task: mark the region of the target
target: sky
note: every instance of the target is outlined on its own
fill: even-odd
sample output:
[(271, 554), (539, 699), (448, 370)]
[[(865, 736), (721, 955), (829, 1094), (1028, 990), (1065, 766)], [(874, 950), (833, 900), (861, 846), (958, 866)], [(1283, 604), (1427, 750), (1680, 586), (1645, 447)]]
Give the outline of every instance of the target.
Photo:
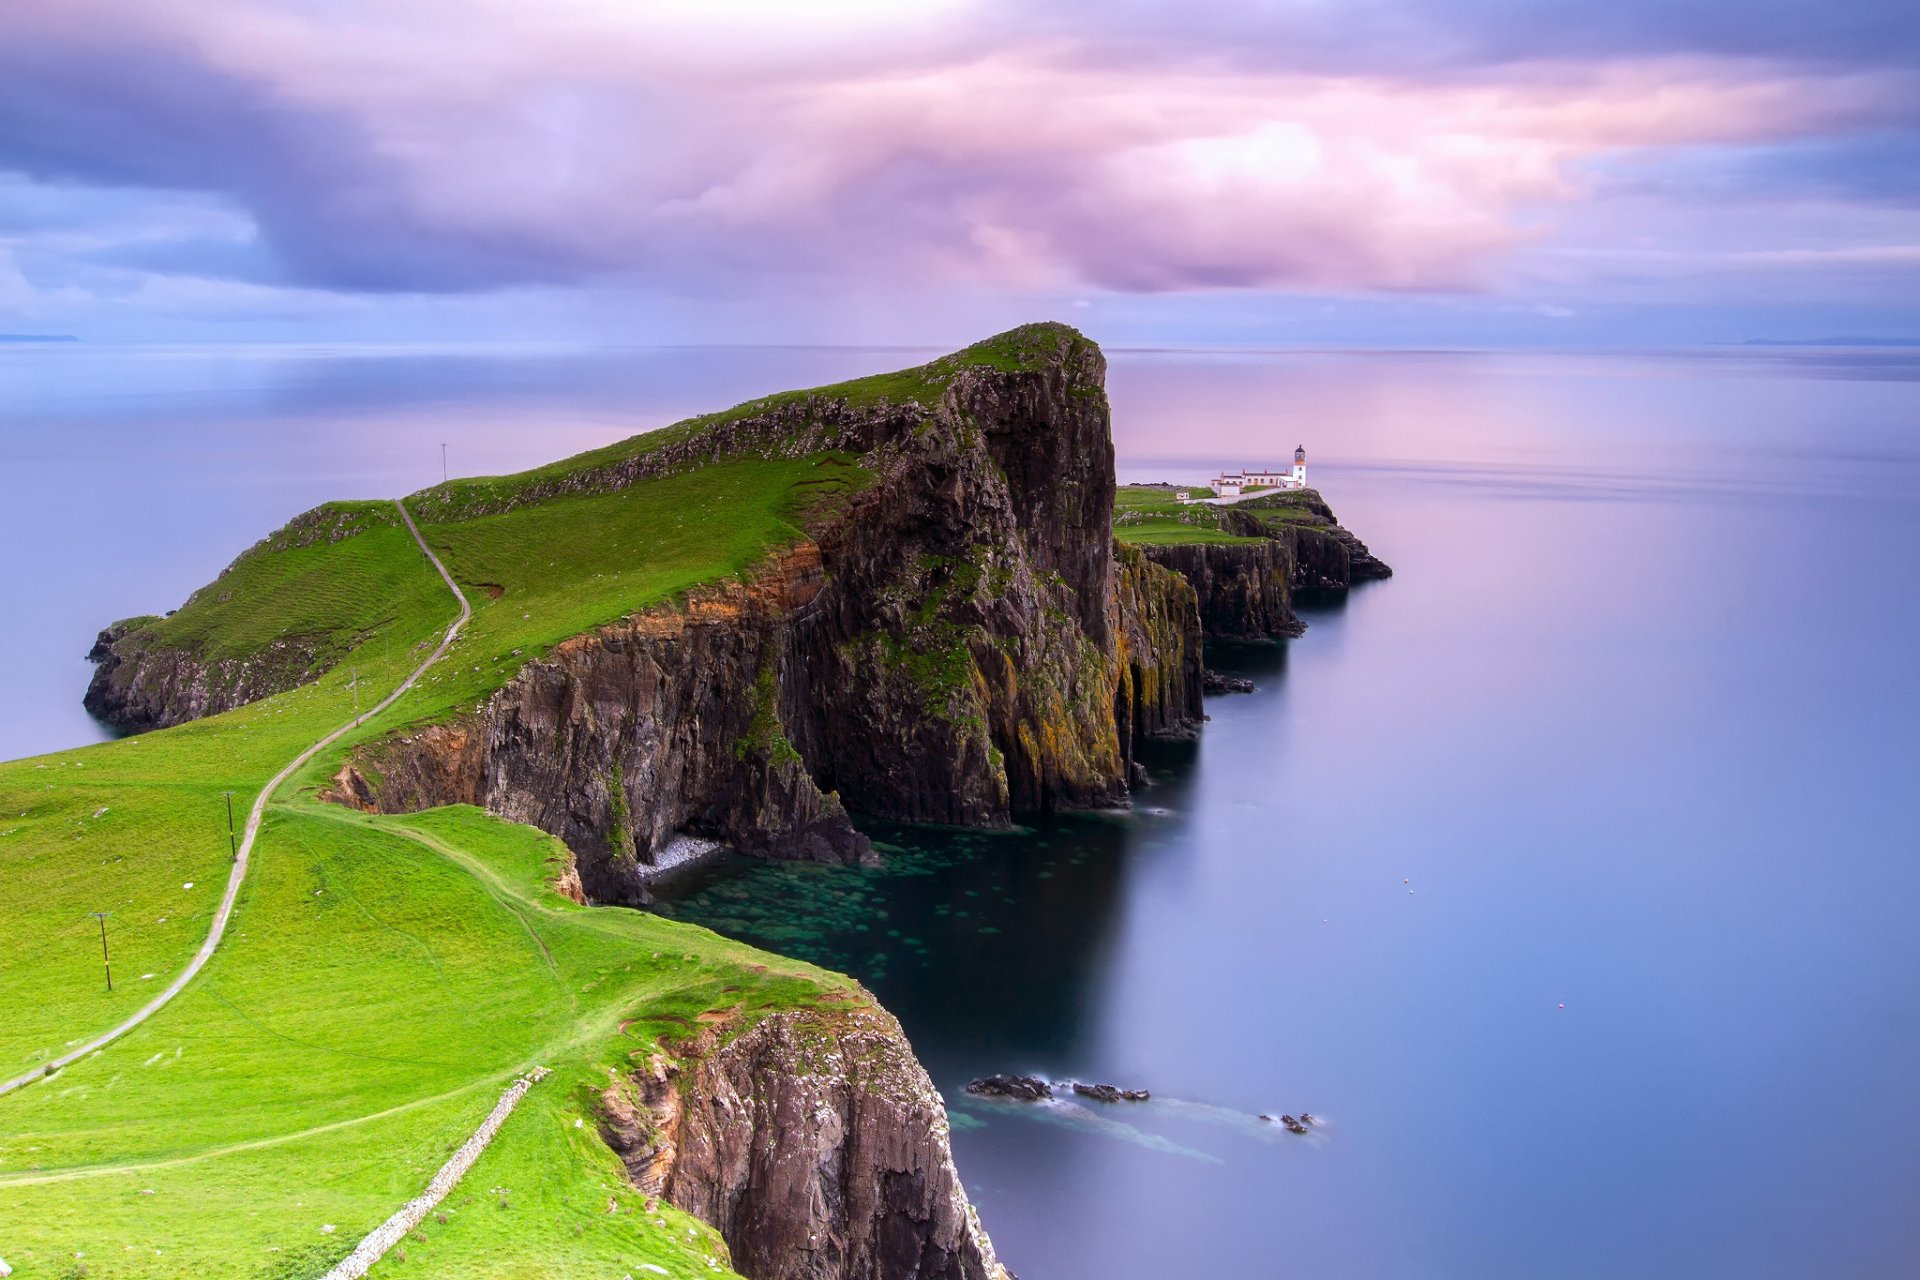
[(1920, 339), (1920, 6), (1909, 0), (930, 0), (404, 0), (0, 0), (0, 333), (69, 333), (90, 341), (951, 343), (1031, 318), (1066, 319), (1106, 340), (1149, 345), (1624, 346), (1859, 337)]

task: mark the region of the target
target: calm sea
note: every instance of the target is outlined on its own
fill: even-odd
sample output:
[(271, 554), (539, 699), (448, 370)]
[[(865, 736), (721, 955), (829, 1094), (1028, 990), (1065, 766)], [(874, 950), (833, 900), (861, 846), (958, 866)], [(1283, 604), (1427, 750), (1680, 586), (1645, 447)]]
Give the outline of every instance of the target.
[[(1920, 356), (1907, 352), (1732, 350), (1666, 356), (1111, 352), (1115, 431), (1125, 479), (1197, 479), (1220, 465), (1278, 460), (1304, 443), (1317, 486), (1398, 574), (1308, 611), (1309, 632), (1289, 645), (1215, 651), (1213, 665), (1254, 676), (1257, 693), (1213, 699), (1203, 741), (1153, 753), (1154, 785), (1132, 817), (1064, 819), (999, 837), (875, 826), (893, 858), (880, 872), (746, 866), (715, 877), (675, 911), (862, 976), (900, 1016), (954, 1109), (959, 1167), (1004, 1258), (1026, 1280), (1222, 1277), (1876, 1277), (1920, 1274), (1920, 625)], [(835, 350), (418, 351), (0, 349), (0, 757), (71, 746), (99, 735), (78, 707), (93, 630), (119, 615), (170, 608), (256, 537), (326, 497), (394, 495), (454, 474), (510, 470), (752, 395), (910, 363), (915, 353)], [(965, 1100), (967, 1078), (1003, 1069), (1150, 1087), (1152, 1103), (1015, 1108)], [(1301, 1139), (1256, 1118), (1304, 1108), (1325, 1122)]]

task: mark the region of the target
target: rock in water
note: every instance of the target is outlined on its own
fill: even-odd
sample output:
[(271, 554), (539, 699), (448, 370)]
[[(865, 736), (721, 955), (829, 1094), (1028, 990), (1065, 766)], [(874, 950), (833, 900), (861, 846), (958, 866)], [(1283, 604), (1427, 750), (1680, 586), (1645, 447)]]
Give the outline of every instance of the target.
[(1079, 1095), (1110, 1103), (1124, 1101), (1136, 1102), (1150, 1100), (1149, 1090), (1122, 1088), (1111, 1084), (1099, 1083), (1092, 1084), (1076, 1082), (1073, 1086), (1074, 1092)]
[(996, 1074), (991, 1076), (973, 1080), (965, 1088), (966, 1092), (977, 1096), (998, 1097), (1027, 1101), (1047, 1099), (1053, 1096), (1053, 1089), (1046, 1081), (1031, 1077), (1002, 1074)]
[(1203, 674), (1203, 689), (1206, 694), (1211, 695), (1230, 693), (1252, 693), (1255, 687), (1251, 679), (1226, 675), (1208, 669)]

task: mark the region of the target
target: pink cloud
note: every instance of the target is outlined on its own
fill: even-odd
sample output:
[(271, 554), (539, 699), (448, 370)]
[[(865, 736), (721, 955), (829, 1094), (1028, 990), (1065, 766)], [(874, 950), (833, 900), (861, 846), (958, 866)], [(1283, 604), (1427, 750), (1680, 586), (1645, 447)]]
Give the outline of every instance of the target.
[(9, 40), (85, 43), (113, 16), (131, 53), (226, 82), (274, 127), (258, 135), (287, 155), (194, 158), (180, 184), (220, 186), (223, 162), (233, 167), (232, 192), (273, 241), (310, 247), (310, 261), (350, 264), (400, 227), (399, 256), (415, 244), (462, 246), (448, 278), (481, 287), (505, 277), (615, 278), (693, 289), (773, 272), (1147, 292), (1197, 289), (1456, 290), (1480, 288), (1583, 193), (1582, 163), (1624, 149), (1765, 141), (1830, 129), (1874, 111), (1887, 89), (1874, 75), (1824, 76), (1729, 60), (1660, 58), (1492, 67), (1446, 76), (1324, 74), (1227, 68), (1223, 63), (1109, 64), (1073, 41), (1022, 46), (999, 16), (954, 3), (918, 10), (863, 1), (809, 9), (797, 25), (788, 6), (641, 6), (562, 0), (536, 7), (496, 0), (274, 10), (238, 0), (155, 0), (128, 28), (119, 5), (79, 2), (25, 8)]

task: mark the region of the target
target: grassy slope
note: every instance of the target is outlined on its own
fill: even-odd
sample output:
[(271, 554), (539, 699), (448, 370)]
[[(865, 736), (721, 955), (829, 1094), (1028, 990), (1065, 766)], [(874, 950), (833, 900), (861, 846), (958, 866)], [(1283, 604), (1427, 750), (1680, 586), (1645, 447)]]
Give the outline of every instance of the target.
[[(368, 819), (307, 800), (354, 742), (455, 711), (487, 694), (556, 642), (695, 585), (740, 572), (795, 536), (802, 513), (865, 482), (847, 458), (732, 461), (594, 496), (559, 498), (499, 515), (422, 525), (472, 599), (476, 614), (453, 651), (412, 694), (312, 763), (272, 810), (226, 943), (199, 980), (148, 1024), (60, 1075), (0, 1100), (0, 1242), (22, 1278), (86, 1265), (94, 1276), (310, 1276), (419, 1189), (518, 1071), (537, 1062), (557, 1069), (527, 1100), (430, 1230), (382, 1272), (431, 1263), (434, 1276), (596, 1274), (645, 1261), (704, 1272), (717, 1243), (706, 1229), (668, 1212), (655, 1221), (634, 1212), (608, 1155), (582, 1121), (586, 1087), (678, 1018), (722, 1004), (781, 1006), (814, 999), (841, 980), (648, 915), (574, 908), (543, 888), (555, 847), (546, 837), (466, 811)], [(272, 770), (353, 711), (350, 670), (362, 678), (361, 706), (398, 682), (449, 619), (453, 604), (403, 531), (372, 506), (348, 503), (325, 512), (347, 535), (296, 548), (270, 538), (157, 628), (205, 657), (247, 657), (284, 635), (322, 635), (339, 665), (304, 687), (206, 721), (0, 769), (0, 1074), (12, 1074), (125, 1017), (176, 971), (202, 940), (228, 866), (223, 789), (241, 813)], [(1019, 368), (1033, 353), (1017, 334), (945, 363), (872, 381), (859, 395), (918, 399), (967, 361)], [(102, 989), (91, 909), (110, 910), (117, 990)]]
[(669, 1212), (648, 1219), (593, 1136), (585, 1091), (630, 1053), (650, 1051), (660, 1033), (713, 1006), (783, 1007), (817, 998), (835, 979), (654, 916), (577, 907), (545, 887), (561, 852), (546, 836), (464, 809), (397, 819), (367, 817), (306, 802), (277, 810), (234, 933), (205, 973), (173, 1006), (98, 1056), (7, 1100), (0, 1150), (0, 1234), (20, 1275), (57, 1274), (80, 1252), (96, 1276), (312, 1276), (419, 1189), (519, 1071), (540, 1063), (555, 1069), (507, 1124), (499, 1143), (399, 1263), (433, 1276), (567, 1275), (558, 1259), (578, 1260), (583, 1272), (650, 1261), (684, 1275), (724, 1254), (707, 1228)]

